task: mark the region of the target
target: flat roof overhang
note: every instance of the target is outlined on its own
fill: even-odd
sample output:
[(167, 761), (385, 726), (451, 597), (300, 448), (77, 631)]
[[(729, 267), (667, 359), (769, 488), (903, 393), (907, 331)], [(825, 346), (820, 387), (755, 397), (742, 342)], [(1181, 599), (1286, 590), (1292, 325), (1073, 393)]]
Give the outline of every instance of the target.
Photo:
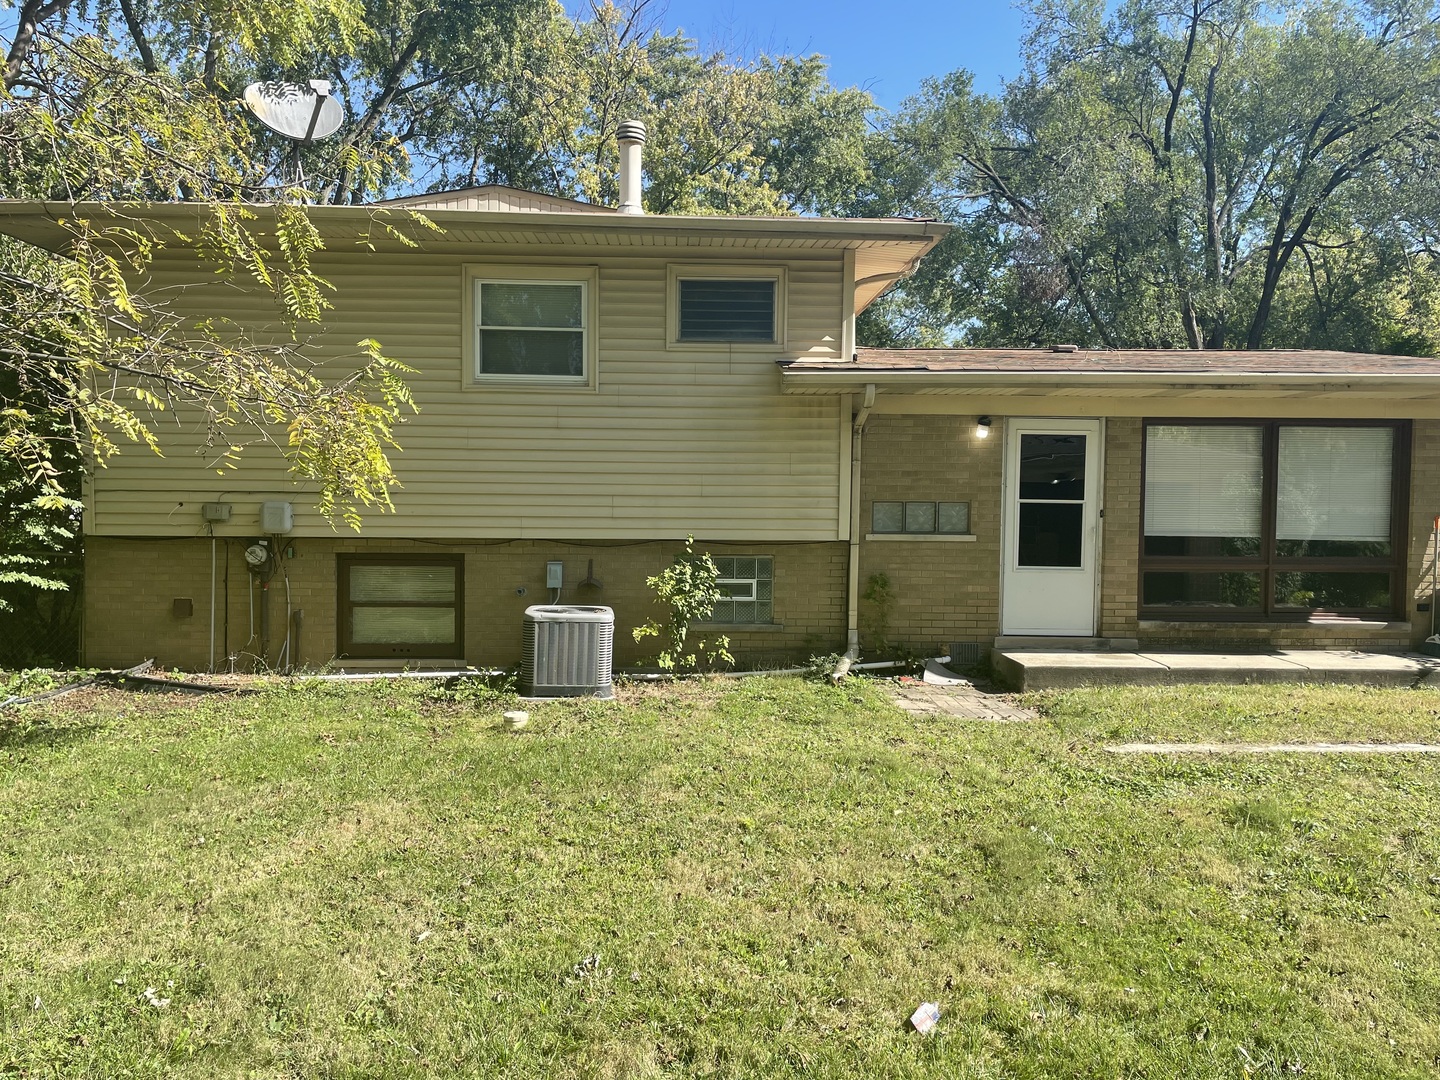
[(948, 415), (1131, 416), (1295, 416), (1377, 418), (1440, 418), (1440, 374), (1245, 372), (1215, 373), (1136, 372), (983, 372), (883, 370), (833, 367), (800, 369), (781, 361), (782, 391), (794, 395), (860, 395), (872, 384), (877, 391), (873, 412)]

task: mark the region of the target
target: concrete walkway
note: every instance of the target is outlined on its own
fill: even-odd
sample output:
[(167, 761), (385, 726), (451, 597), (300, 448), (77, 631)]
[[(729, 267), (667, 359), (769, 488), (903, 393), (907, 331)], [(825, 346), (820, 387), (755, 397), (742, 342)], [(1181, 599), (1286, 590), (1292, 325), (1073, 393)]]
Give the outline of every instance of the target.
[(1118, 754), (1245, 754), (1298, 753), (1331, 755), (1340, 754), (1440, 754), (1440, 745), (1415, 743), (1326, 743), (1234, 744), (1212, 743), (1127, 743), (1103, 748), (1108, 752)]
[(1382, 686), (1440, 685), (1440, 659), (1424, 656), (1324, 650), (1287, 650), (1258, 654), (1223, 654), (1156, 652), (1116, 652), (1049, 650), (995, 650), (991, 659), (998, 681), (1021, 691), (1101, 685), (1160, 685), (1190, 683), (1235, 684), (1274, 683), (1335, 683)]
[(936, 683), (929, 680), (901, 679), (889, 684), (892, 697), (899, 708), (915, 715), (942, 715), (967, 720), (998, 723), (1032, 721), (1038, 717), (1034, 711), (1014, 705), (1006, 695), (987, 693), (976, 688), (963, 680), (956, 680), (950, 685)]

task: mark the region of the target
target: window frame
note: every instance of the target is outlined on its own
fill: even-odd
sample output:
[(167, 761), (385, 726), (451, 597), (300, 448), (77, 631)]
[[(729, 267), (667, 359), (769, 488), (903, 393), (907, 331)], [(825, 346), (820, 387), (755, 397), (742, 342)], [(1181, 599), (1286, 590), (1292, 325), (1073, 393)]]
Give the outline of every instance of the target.
[[(465, 555), (421, 554), (380, 554), (346, 553), (337, 555), (336, 584), (337, 611), (336, 634), (336, 656), (347, 659), (461, 659), (464, 655), (464, 579)], [(453, 645), (437, 645), (433, 643), (395, 643), (379, 644), (361, 643), (358, 647), (350, 640), (351, 614), (356, 606), (409, 607), (441, 607), (452, 606), (416, 602), (396, 601), (373, 605), (357, 605), (350, 600), (350, 571), (354, 566), (418, 566), (448, 565), (455, 569), (455, 640)], [(453, 655), (445, 656), (439, 654), (453, 649)]]
[[(667, 265), (667, 294), (666, 337), (667, 349), (685, 351), (738, 351), (772, 353), (785, 350), (787, 342), (787, 267), (776, 264), (725, 263), (672, 264)], [(680, 339), (680, 282), (684, 280), (769, 280), (775, 283), (773, 339), (769, 341), (689, 341)]]
[[(541, 389), (581, 391), (598, 389), (598, 310), (599, 270), (595, 265), (551, 264), (528, 262), (467, 264), (462, 273), (462, 386), (467, 389), (499, 390), (504, 389), (529, 390)], [(480, 288), (484, 284), (522, 284), (575, 285), (581, 288), (583, 371), (582, 376), (483, 373), (479, 370)]]
[[(1366, 617), (1401, 618), (1405, 616), (1408, 563), (1408, 530), (1411, 456), (1411, 423), (1407, 420), (1214, 417), (1148, 418), (1143, 419), (1141, 436), (1140, 501), (1138, 524), (1137, 606), (1140, 618), (1167, 621), (1231, 621), (1304, 622), (1316, 617)], [(1260, 555), (1226, 557), (1147, 554), (1145, 524), (1148, 483), (1148, 429), (1163, 426), (1241, 426), (1261, 429), (1261, 496)], [(1392, 431), (1390, 556), (1281, 556), (1276, 553), (1279, 474), (1279, 431), (1286, 427), (1381, 428)], [(1391, 608), (1281, 608), (1275, 603), (1276, 575), (1296, 572), (1365, 572), (1390, 574)], [(1260, 575), (1261, 602), (1258, 607), (1238, 609), (1225, 607), (1145, 605), (1145, 574), (1153, 572), (1190, 573), (1251, 573)]]
[[(929, 500), (872, 499), (870, 505), (870, 524), (869, 535), (879, 537), (921, 536), (932, 537), (961, 537), (973, 535), (973, 527), (970, 520), (972, 501), (951, 499)], [(941, 506), (965, 506), (966, 529), (962, 531), (940, 529)], [(876, 526), (876, 508), (881, 505), (901, 506), (901, 528), (894, 530), (883, 530)], [(909, 517), (909, 506), (930, 504), (933, 515), (933, 528), (926, 530), (907, 528)]]

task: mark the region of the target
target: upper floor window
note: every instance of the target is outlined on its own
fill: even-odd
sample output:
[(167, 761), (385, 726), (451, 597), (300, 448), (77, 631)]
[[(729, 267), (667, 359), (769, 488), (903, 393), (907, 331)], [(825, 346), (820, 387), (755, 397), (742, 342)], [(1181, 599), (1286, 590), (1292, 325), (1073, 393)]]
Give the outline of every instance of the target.
[(748, 342), (769, 343), (775, 341), (775, 314), (776, 284), (775, 280), (721, 279), (686, 279), (679, 280), (679, 341), (684, 342)]
[(785, 343), (785, 267), (778, 266), (717, 263), (669, 266), (669, 305), (667, 340), (671, 348), (704, 349), (720, 346), (773, 352)]
[(595, 274), (585, 268), (485, 266), (467, 269), (470, 336), (467, 363), (472, 383), (559, 386), (594, 385), (593, 319)]

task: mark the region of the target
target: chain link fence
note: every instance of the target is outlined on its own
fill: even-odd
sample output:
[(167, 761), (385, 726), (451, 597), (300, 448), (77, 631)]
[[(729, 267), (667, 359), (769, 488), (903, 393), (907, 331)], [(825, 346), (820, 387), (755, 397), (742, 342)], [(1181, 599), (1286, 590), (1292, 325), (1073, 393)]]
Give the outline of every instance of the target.
[(73, 668), (78, 666), (83, 579), (83, 556), (59, 554), (43, 553), (49, 568), (42, 573), (66, 584), (65, 590), (47, 590), (20, 583), (0, 583), (0, 661), (0, 669), (17, 670), (32, 668)]

